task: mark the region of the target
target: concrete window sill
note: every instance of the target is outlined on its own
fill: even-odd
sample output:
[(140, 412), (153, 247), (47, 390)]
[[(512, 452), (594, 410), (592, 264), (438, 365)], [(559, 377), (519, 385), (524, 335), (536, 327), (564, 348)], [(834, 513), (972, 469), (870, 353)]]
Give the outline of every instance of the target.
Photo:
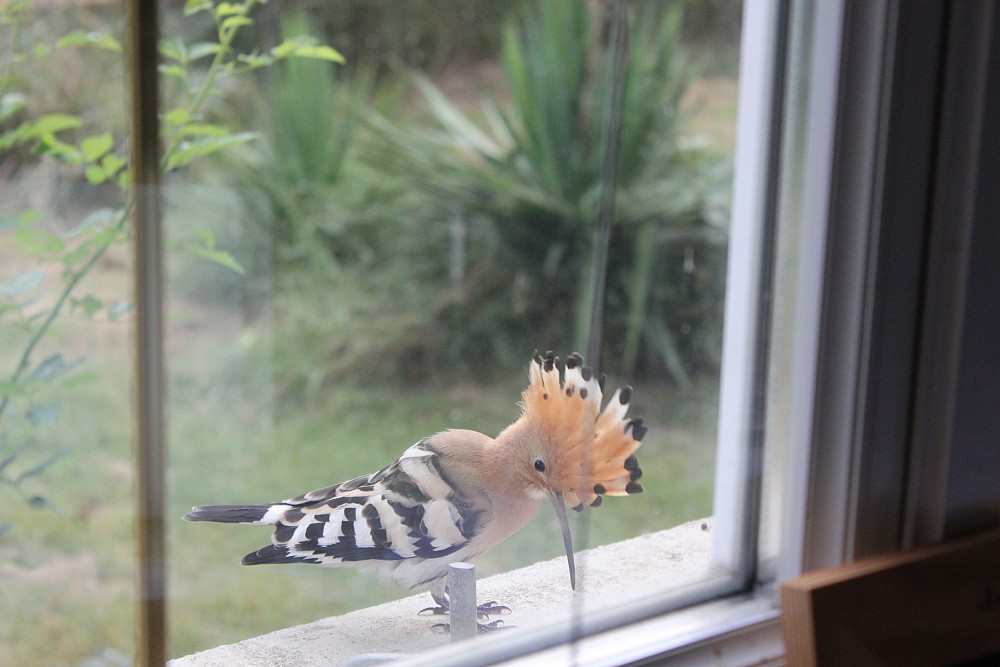
[[(570, 589), (564, 557), (483, 579), (477, 583), (479, 601), (495, 600), (512, 608), (512, 613), (499, 617), (513, 634), (519, 627), (533, 628), (576, 611), (616, 604), (652, 591), (691, 584), (719, 572), (712, 562), (711, 519), (689, 522), (674, 528), (577, 553), (579, 583), (575, 592)], [(170, 661), (171, 667), (210, 667), (295, 665), (305, 667), (339, 665), (355, 657), (368, 654), (417, 654), (448, 644), (448, 635), (430, 628), (447, 617), (417, 616), (418, 611), (433, 604), (428, 592), (404, 599), (278, 631), (230, 645), (222, 646)]]

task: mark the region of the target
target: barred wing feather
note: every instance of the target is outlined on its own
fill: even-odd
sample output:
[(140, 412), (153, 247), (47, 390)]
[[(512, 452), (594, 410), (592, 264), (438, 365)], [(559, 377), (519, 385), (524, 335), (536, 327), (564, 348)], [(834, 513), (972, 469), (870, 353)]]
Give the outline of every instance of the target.
[(312, 492), (267, 507), (259, 522), (276, 525), (270, 545), (244, 557), (243, 564), (306, 562), (328, 565), (361, 561), (398, 561), (414, 558), (441, 558), (462, 549), (478, 532), (482, 512), (473, 509), (443, 475), (438, 453), (425, 439), (405, 451), (395, 463), (373, 474)]

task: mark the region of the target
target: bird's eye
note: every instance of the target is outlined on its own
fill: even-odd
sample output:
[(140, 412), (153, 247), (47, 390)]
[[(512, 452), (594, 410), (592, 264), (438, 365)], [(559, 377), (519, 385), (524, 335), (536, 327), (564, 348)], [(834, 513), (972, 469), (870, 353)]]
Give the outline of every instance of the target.
[(535, 469), (539, 472), (544, 472), (546, 467), (544, 462), (540, 458), (536, 458), (533, 464)]

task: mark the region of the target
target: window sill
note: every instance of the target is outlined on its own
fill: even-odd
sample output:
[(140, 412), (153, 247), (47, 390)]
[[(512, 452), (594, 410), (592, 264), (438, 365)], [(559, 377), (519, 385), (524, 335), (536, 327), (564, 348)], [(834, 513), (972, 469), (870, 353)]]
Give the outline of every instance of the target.
[[(584, 614), (646, 596), (652, 591), (690, 586), (719, 575), (719, 568), (713, 565), (711, 519), (707, 519), (578, 553), (577, 560), (580, 577), (576, 593), (569, 589), (564, 558), (558, 558), (478, 581), (479, 600), (496, 600), (513, 608), (512, 614), (503, 616), (504, 624), (515, 628), (501, 634), (509, 643), (521, 629), (533, 629), (582, 610)], [(432, 604), (428, 593), (282, 630), (170, 661), (171, 667), (216, 667), (236, 665), (251, 667), (280, 664), (311, 665), (340, 664), (355, 657), (371, 654), (413, 655), (449, 645), (448, 636), (430, 629), (443, 618), (415, 616), (417, 611)], [(754, 610), (744, 609), (734, 617), (749, 622), (754, 612), (758, 621), (777, 618), (770, 604), (758, 602)], [(733, 603), (729, 603), (727, 615), (732, 616)]]

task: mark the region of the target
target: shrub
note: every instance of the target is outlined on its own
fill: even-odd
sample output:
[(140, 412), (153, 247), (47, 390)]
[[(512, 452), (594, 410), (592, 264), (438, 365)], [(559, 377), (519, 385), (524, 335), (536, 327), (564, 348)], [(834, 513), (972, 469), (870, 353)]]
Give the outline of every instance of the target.
[[(522, 21), (505, 29), (502, 54), (510, 102), (488, 101), (477, 120), (458, 109), (426, 77), (415, 78), (437, 127), (410, 126), (375, 117), (374, 122), (399, 152), (395, 169), (436, 200), (442, 218), (458, 214), (475, 225), (487, 224), (496, 244), (477, 256), (476, 268), (466, 276), (458, 318), (463, 329), (451, 331), (450, 345), (471, 351), (500, 346), (525, 348), (540, 340), (553, 347), (583, 347), (589, 310), (591, 266), (601, 183), (602, 120), (612, 84), (613, 64), (609, 47), (591, 45), (602, 31), (585, 3), (537, 3)], [(691, 76), (680, 51), (680, 10), (640, 4), (631, 18), (631, 47), (625, 64), (616, 213), (608, 287), (607, 339), (610, 350), (624, 357), (623, 371), (633, 371), (641, 355), (652, 356), (652, 365), (666, 368), (678, 382), (688, 383), (690, 371), (712, 366), (715, 354), (703, 343), (719, 334), (704, 330), (719, 325), (720, 314), (727, 177), (719, 159), (682, 143), (679, 104)], [(680, 272), (667, 270), (670, 262), (676, 266), (699, 265), (698, 288)], [(687, 261), (678, 263), (678, 246)]]

